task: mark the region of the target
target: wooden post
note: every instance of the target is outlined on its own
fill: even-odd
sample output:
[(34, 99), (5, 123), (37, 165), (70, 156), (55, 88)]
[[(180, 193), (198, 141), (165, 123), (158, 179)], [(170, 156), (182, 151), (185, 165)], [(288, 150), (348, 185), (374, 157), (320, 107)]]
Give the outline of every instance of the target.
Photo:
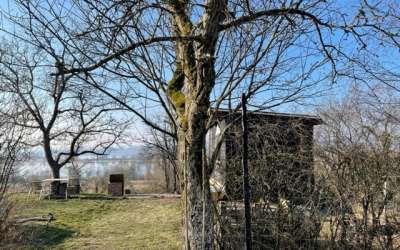
[(245, 94), (243, 94), (241, 99), (242, 103), (242, 156), (243, 178), (243, 186), (245, 217), (245, 249), (250, 250), (252, 249), (251, 215), (250, 198), (251, 192), (249, 182), (248, 159), (248, 133), (246, 103), (246, 99)]

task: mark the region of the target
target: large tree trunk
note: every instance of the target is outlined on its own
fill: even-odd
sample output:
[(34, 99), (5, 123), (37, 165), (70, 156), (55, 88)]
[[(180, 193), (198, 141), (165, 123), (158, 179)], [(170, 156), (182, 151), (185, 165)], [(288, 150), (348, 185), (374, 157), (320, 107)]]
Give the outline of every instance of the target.
[(186, 249), (213, 249), (213, 213), (209, 182), (211, 170), (205, 161), (205, 142), (207, 113), (208, 107), (207, 102), (192, 102), (188, 103), (187, 116), (187, 128), (179, 130), (178, 151), (178, 158), (182, 167), (182, 174), (183, 188), (182, 196), (184, 207), (184, 227), (183, 229)]
[[(51, 191), (50, 195), (52, 195), (57, 196), (62, 195), (61, 184), (60, 186), (60, 181), (55, 181), (51, 182)], [(60, 178), (60, 167), (56, 165), (50, 165), (50, 167), (52, 171), (53, 178), (56, 179)]]
[[(186, 249), (213, 249), (213, 213), (209, 182), (212, 169), (205, 161), (205, 146), (206, 126), (208, 119), (208, 110), (210, 106), (210, 94), (215, 84), (214, 54), (219, 32), (219, 25), (225, 18), (226, 0), (206, 0), (207, 7), (202, 19), (202, 39), (196, 43), (192, 41), (181, 40), (176, 42), (176, 67), (172, 78), (168, 85), (168, 95), (174, 106), (179, 120), (178, 137), (178, 158), (182, 172), (182, 193), (184, 208), (184, 236)], [(176, 35), (191, 36), (196, 28), (190, 20), (191, 16), (186, 12), (188, 8), (188, 1), (170, 1), (174, 14), (173, 23)]]
[[(55, 161), (53, 157), (52, 152), (50, 141), (50, 137), (48, 133), (47, 132), (43, 132), (43, 136), (44, 142), (43, 147), (45, 154), (46, 160), (52, 172), (52, 176), (55, 180), (56, 179), (60, 178), (60, 172), (61, 166)], [(51, 193), (50, 195), (58, 196), (62, 194), (61, 189), (60, 181), (55, 181), (51, 182)]]
[[(213, 249), (213, 225), (212, 218), (213, 218), (210, 192), (209, 185), (206, 185), (204, 190), (202, 183), (202, 174), (200, 173), (193, 167), (196, 163), (188, 161), (188, 167), (187, 176), (187, 180), (188, 180), (184, 196), (187, 195), (187, 216), (188, 220), (185, 224), (185, 230), (187, 230), (188, 241), (187, 249)], [(206, 177), (206, 182), (208, 182), (209, 177)], [(195, 157), (193, 153), (191, 157)]]

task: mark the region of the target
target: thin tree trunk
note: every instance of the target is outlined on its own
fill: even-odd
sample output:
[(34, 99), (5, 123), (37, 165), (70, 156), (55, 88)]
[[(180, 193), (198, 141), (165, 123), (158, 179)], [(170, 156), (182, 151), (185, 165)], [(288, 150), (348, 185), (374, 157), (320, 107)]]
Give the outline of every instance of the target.
[(176, 193), (180, 193), (177, 180), (177, 175), (178, 173), (176, 169), (176, 166), (173, 166), (174, 170), (173, 171), (173, 193), (178, 194)]
[(165, 156), (163, 154), (161, 157), (162, 159), (161, 164), (163, 165), (165, 178), (165, 185), (166, 185), (165, 187), (167, 192), (170, 192), (170, 184), (169, 167), (166, 165), (168, 164)]

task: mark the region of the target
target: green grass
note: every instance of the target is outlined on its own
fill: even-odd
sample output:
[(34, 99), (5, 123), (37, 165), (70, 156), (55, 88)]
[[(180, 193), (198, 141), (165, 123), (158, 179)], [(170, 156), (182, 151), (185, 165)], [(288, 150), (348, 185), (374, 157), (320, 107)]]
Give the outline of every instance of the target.
[(19, 229), (22, 234), (22, 241), (18, 243), (18, 248), (23, 249), (176, 249), (180, 248), (180, 201), (176, 199), (139, 199), (105, 200), (78, 199), (62, 200), (44, 200), (38, 201), (33, 199), (27, 200), (18, 196), (17, 201), (18, 207), (16, 211), (16, 216), (37, 216), (46, 215), (51, 212), (57, 218), (47, 226), (45, 222), (34, 222), (23, 225)]

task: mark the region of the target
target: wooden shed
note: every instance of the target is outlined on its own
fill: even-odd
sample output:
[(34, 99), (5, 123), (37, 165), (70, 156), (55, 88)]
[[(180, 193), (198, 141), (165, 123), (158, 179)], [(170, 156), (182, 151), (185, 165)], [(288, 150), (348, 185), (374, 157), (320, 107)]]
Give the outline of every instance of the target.
[[(249, 157), (250, 179), (253, 201), (265, 200), (274, 201), (282, 197), (295, 203), (303, 203), (304, 198), (311, 190), (314, 183), (313, 172), (313, 132), (314, 126), (322, 123), (321, 119), (316, 116), (297, 114), (269, 112), (248, 112), (249, 142)], [(241, 137), (241, 112), (231, 112), (227, 110), (215, 110), (215, 124), (210, 130), (207, 136), (207, 154), (211, 155), (214, 150), (218, 136), (228, 124), (232, 124), (226, 131), (217, 162), (211, 181), (212, 191), (219, 194), (214, 197), (222, 198), (221, 193), (227, 200), (242, 200)]]

